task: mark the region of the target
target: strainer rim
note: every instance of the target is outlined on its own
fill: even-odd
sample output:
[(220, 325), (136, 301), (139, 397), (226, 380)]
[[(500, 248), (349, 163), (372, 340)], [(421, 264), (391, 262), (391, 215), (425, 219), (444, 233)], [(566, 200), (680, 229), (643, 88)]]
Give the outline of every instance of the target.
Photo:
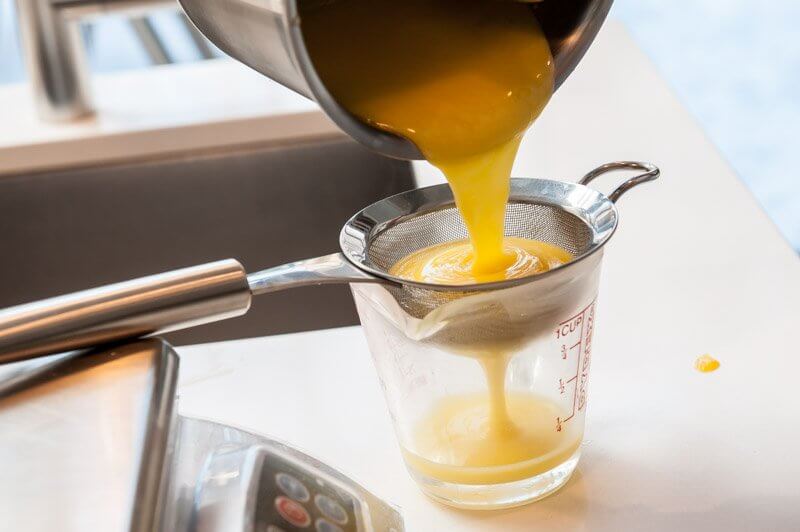
[[(578, 183), (550, 179), (517, 177), (511, 179), (509, 203), (522, 203), (544, 205), (562, 209), (579, 219), (591, 232), (592, 237), (587, 248), (568, 262), (542, 273), (518, 278), (486, 283), (442, 284), (414, 281), (391, 275), (385, 270), (372, 264), (368, 252), (370, 243), (386, 230), (407, 220), (456, 206), (449, 184), (444, 183), (408, 190), (380, 200), (364, 208), (349, 219), (341, 229), (339, 242), (342, 253), (346, 259), (358, 269), (393, 284), (435, 291), (480, 291), (497, 290), (525, 284), (560, 274), (598, 252), (617, 230), (619, 218), (619, 212), (614, 202), (599, 191)], [(589, 213), (577, 205), (565, 202), (577, 192), (586, 203), (592, 204), (601, 215), (612, 215), (599, 227), (593, 225), (587, 217)], [(560, 189), (564, 201), (560, 202), (555, 198), (542, 195), (533, 197), (529, 192), (537, 187), (545, 190)], [(393, 212), (394, 216), (386, 216)]]

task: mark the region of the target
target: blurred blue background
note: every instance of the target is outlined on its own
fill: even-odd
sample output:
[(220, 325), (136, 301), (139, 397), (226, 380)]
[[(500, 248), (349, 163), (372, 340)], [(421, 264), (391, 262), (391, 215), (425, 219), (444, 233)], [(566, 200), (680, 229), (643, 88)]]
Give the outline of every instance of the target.
[[(742, 0), (697, 0), (677, 4), (669, 0), (617, 0), (611, 15), (624, 21), (637, 42), (650, 57), (684, 104), (702, 125), (711, 139), (737, 172), (794, 248), (800, 252), (800, 182), (791, 159), (800, 146), (800, 99), (795, 95), (800, 79), (800, 38), (795, 27), (800, 17), (800, 3), (795, 0), (775, 0), (759, 3)], [(145, 29), (118, 17), (108, 17), (84, 28), (91, 67), (96, 73), (143, 67), (156, 63), (193, 61), (222, 54), (208, 44), (198, 42), (181, 16), (174, 12), (165, 11), (149, 15)], [(24, 69), (19, 52), (13, 0), (0, 0), (0, 84), (24, 80)], [(143, 45), (142, 30), (148, 30), (160, 40), (166, 57)]]

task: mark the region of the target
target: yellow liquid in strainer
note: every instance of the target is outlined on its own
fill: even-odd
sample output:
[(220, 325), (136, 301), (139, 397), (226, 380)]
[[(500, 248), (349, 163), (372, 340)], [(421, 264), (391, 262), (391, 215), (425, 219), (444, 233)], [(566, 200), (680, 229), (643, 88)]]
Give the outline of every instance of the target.
[(508, 265), (504, 269), (487, 271), (475, 270), (472, 266), (475, 260), (474, 249), (469, 241), (450, 242), (424, 248), (405, 257), (393, 265), (389, 273), (397, 277), (428, 283), (454, 285), (493, 282), (539, 274), (566, 263), (572, 259), (572, 254), (559, 247), (545, 242), (515, 237), (504, 237), (503, 242), (503, 255), (509, 258)]
[[(553, 91), (553, 62), (550, 49), (530, 6), (523, 2), (488, 0), (321, 0), (300, 3), (301, 26), (311, 60), (322, 81), (338, 103), (366, 123), (412, 140), (426, 158), (445, 174), (469, 234), (469, 242), (450, 243), (425, 249), (406, 257), (392, 268), (391, 273), (408, 279), (455, 284), (492, 281), (540, 273), (572, 259), (567, 251), (542, 242), (504, 237), (505, 206), (508, 199), (511, 169), (523, 134), (547, 103)], [(473, 354), (485, 372), (488, 394), (445, 398), (418, 425), (413, 449), (405, 452), (408, 465), (427, 476), (454, 482), (491, 484), (530, 477), (560, 464), (575, 451), (581, 435), (555, 431), (554, 420), (559, 414), (557, 405), (536, 396), (505, 393), (505, 377), (510, 354), (499, 347)]]

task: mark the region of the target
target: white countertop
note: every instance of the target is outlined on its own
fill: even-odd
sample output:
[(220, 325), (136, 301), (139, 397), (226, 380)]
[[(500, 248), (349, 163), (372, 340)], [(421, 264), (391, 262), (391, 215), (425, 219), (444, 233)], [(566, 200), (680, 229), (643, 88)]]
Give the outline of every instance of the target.
[[(794, 340), (800, 320), (800, 261), (619, 24), (609, 23), (576, 73), (566, 83), (522, 147), (515, 174), (575, 179), (596, 165), (614, 159), (647, 159), (662, 167), (662, 180), (633, 190), (621, 200), (621, 227), (607, 249), (601, 286), (583, 457), (574, 478), (557, 495), (524, 508), (486, 513), (458, 511), (438, 505), (421, 494), (405, 472), (364, 338), (358, 327), (181, 348), (180, 406), (183, 413), (219, 420), (284, 439), (349, 474), (377, 494), (402, 507), (409, 531), (532, 530), (797, 530), (800, 526), (800, 403), (795, 394), (800, 374), (800, 349)], [(696, 356), (709, 352), (723, 363), (717, 372), (703, 375), (691, 367)], [(435, 180), (428, 166), (418, 165), (425, 182)], [(613, 180), (605, 178), (602, 188), (609, 191)]]

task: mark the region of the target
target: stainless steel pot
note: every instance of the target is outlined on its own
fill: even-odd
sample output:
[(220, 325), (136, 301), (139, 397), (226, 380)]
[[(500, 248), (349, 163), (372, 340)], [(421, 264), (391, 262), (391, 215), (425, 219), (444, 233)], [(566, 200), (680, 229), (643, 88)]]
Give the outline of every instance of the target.
[[(328, 116), (346, 133), (369, 148), (388, 156), (404, 159), (423, 159), (422, 155), (416, 146), (408, 140), (367, 125), (352, 115), (336, 102), (315, 70), (305, 45), (302, 22), (298, 8), (299, 0), (178, 0), (186, 13), (202, 33), (227, 54), (283, 85), (317, 102)], [(551, 46), (555, 63), (555, 86), (559, 87), (581, 59), (598, 32), (614, 0), (581, 0), (565, 2), (561, 0), (543, 0), (531, 3)]]

